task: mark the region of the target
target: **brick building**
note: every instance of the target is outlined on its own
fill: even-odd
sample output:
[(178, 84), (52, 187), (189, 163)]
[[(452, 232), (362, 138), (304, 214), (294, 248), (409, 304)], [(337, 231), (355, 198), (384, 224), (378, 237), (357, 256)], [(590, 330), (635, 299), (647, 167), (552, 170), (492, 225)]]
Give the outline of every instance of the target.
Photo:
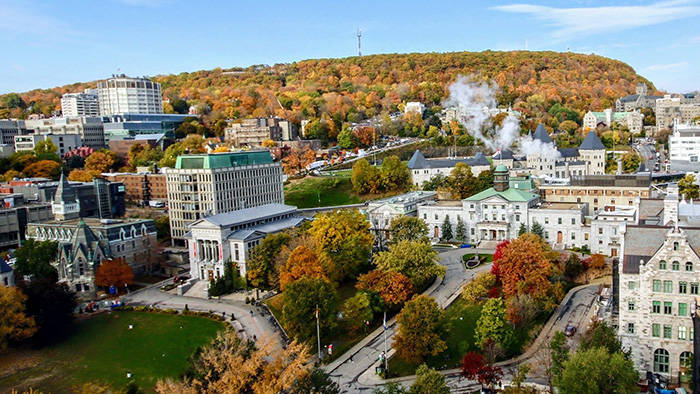
[(111, 182), (120, 182), (124, 184), (125, 188), (125, 199), (129, 201), (145, 203), (152, 200), (161, 201), (167, 201), (167, 196), (166, 179), (165, 174), (141, 173), (111, 173), (102, 175)]

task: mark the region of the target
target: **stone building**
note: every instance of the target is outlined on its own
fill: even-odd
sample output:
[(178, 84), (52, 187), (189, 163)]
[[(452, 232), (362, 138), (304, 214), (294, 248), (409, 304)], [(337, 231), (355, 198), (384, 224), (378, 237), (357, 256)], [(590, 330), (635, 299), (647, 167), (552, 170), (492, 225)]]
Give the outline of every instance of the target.
[(458, 163), (463, 163), (469, 165), (473, 175), (478, 176), (481, 172), (490, 170), (491, 166), (491, 162), (480, 152), (473, 157), (461, 158), (438, 158), (428, 159), (417, 149), (407, 164), (412, 176), (412, 182), (417, 188), (421, 188), (424, 182), (428, 181), (432, 178), (439, 174), (447, 178)]
[(261, 147), (264, 140), (283, 141), (289, 141), (296, 138), (296, 130), (293, 124), (289, 121), (276, 117), (274, 118), (261, 118), (245, 119), (240, 122), (232, 122), (225, 128), (225, 140), (232, 143), (237, 147)]
[(661, 96), (648, 95), (648, 88), (646, 84), (641, 83), (636, 86), (636, 94), (622, 97), (616, 100), (615, 105), (615, 112), (628, 112), (643, 108), (655, 108), (656, 99), (661, 98)]
[(427, 202), (435, 201), (437, 197), (437, 192), (431, 191), (414, 191), (405, 194), (377, 200), (370, 201), (365, 210), (370, 223), (370, 228), (375, 234), (375, 238), (381, 246), (384, 241), (389, 240), (391, 236), (389, 231), (392, 220), (397, 217), (404, 216), (417, 216), (418, 206)]
[(281, 164), (273, 161), (270, 152), (266, 150), (245, 151), (210, 154), (182, 155), (178, 157), (175, 168), (165, 169), (172, 242), (184, 246), (187, 225), (204, 217), (267, 204), (284, 202)]
[(600, 126), (605, 127), (612, 127), (613, 123), (615, 123), (627, 127), (629, 131), (636, 134), (642, 131), (644, 115), (640, 111), (620, 112), (614, 112), (609, 108), (601, 112), (594, 112), (590, 111), (585, 114), (583, 120), (583, 128), (594, 129)]
[(539, 143), (543, 148), (549, 148), (547, 153), (530, 152), (526, 157), (526, 166), (522, 171), (528, 171), (531, 175), (544, 178), (567, 178), (574, 176), (605, 174), (605, 148), (595, 132), (589, 132), (579, 148), (558, 148), (542, 124), (539, 124), (531, 138)]
[(185, 236), (188, 244), (191, 277), (200, 280), (208, 280), (222, 276), (224, 272), (224, 263), (229, 262), (236, 263), (241, 276), (245, 277), (247, 270), (246, 263), (249, 256), (250, 249), (259, 244), (267, 235), (298, 226), (309, 219), (300, 215), (296, 207), (286, 205), (278, 203), (273, 203), (245, 209), (208, 216), (191, 223)]

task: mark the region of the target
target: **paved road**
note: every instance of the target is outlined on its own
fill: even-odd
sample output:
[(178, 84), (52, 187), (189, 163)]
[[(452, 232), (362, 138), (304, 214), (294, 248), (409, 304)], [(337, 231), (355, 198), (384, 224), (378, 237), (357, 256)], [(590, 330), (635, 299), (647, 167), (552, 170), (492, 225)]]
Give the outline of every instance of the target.
[[(381, 383), (374, 374), (374, 366), (378, 361), (378, 357), (384, 349), (384, 334), (381, 327), (337, 360), (324, 368), (339, 385), (344, 393), (369, 392), (373, 391), (376, 383)], [(490, 265), (481, 266), (476, 269), (467, 271), (462, 264), (461, 256), (468, 253), (473, 253), (474, 249), (455, 249), (439, 254), (440, 263), (447, 268), (445, 278), (427, 291), (443, 308), (449, 305), (455, 297), (460, 294), (462, 286), (478, 272), (490, 270)], [(388, 321), (388, 329), (386, 333), (388, 355), (394, 354), (391, 348), (396, 328), (395, 320)]]
[[(642, 159), (640, 164), (639, 171), (647, 171), (654, 172), (654, 165), (656, 161), (655, 155), (655, 151), (653, 145), (647, 144), (640, 144), (635, 146)], [(650, 159), (650, 155), (654, 157), (653, 159)]]
[[(162, 309), (174, 309), (183, 310), (186, 304), (190, 310), (221, 313), (225, 313), (226, 319), (230, 322), (230, 317), (234, 316), (236, 321), (242, 326), (243, 332), (239, 332), (249, 338), (255, 338), (259, 341), (269, 341), (276, 348), (281, 348), (281, 337), (274, 325), (270, 320), (270, 316), (263, 313), (261, 308), (251, 306), (239, 301), (220, 300), (181, 296), (160, 291), (157, 287), (151, 287), (129, 295), (123, 298), (126, 305), (150, 305)], [(236, 324), (232, 322), (235, 328), (241, 328)], [(252, 316), (251, 310), (255, 310)]]

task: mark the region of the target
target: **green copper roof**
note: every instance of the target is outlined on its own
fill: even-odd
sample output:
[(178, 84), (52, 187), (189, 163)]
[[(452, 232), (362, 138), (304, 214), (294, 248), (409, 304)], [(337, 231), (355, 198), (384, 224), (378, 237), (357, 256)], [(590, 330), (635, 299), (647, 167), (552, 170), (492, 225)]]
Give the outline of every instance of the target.
[(210, 154), (202, 154), (184, 155), (178, 156), (175, 168), (180, 169), (212, 169), (233, 167), (262, 164), (268, 164), (273, 162), (270, 151), (263, 151), (234, 152)]
[(495, 169), (495, 172), (508, 172), (508, 170), (506, 166), (501, 164), (502, 165), (498, 165)]
[(465, 199), (465, 200), (470, 201), (478, 201), (494, 196), (499, 196), (503, 198), (508, 201), (517, 202), (525, 202), (529, 201), (538, 197), (538, 195), (513, 188), (509, 188), (502, 192), (497, 192), (494, 188), (490, 188), (483, 191)]

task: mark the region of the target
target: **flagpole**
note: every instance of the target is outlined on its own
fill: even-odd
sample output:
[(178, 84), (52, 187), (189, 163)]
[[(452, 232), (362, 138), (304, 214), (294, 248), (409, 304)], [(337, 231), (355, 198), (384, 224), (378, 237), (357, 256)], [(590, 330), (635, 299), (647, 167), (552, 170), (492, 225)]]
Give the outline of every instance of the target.
[(319, 313), (318, 304), (316, 304), (316, 315), (317, 341), (318, 355), (319, 359), (319, 363), (321, 362), (322, 358), (321, 350), (320, 345), (320, 336), (319, 317)]

